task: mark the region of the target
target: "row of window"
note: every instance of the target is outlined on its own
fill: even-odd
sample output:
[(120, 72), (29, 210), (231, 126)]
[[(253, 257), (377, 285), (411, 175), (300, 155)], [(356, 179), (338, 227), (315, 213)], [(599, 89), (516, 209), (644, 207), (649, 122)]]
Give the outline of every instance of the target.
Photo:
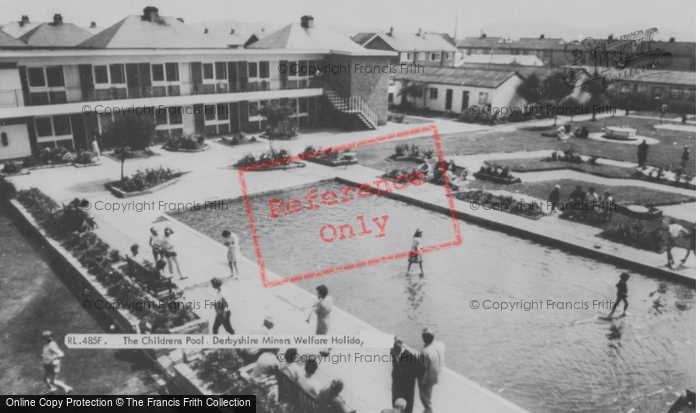
[[(425, 61), (427, 56), (430, 62), (440, 61), (443, 56), (445, 60), (449, 60), (453, 59), (453, 53), (445, 52), (446, 53), (438, 52), (432, 52), (428, 53), (424, 52), (418, 52), (418, 61)], [(401, 62), (410, 62), (414, 61), (414, 56), (416, 53), (412, 52), (401, 52)]]
[[(480, 105), (485, 105), (489, 104), (489, 92), (479, 92), (478, 103)], [(439, 91), (437, 88), (429, 88), (429, 99), (434, 100), (438, 99)], [(447, 96), (452, 97), (452, 89), (446, 89)]]
[[(28, 83), (31, 88), (53, 87), (65, 87), (63, 66), (49, 66), (45, 67), (27, 67)], [(111, 64), (109, 65), (93, 65), (94, 84), (99, 85), (122, 85), (126, 84), (125, 64)], [(178, 63), (167, 63), (163, 64), (150, 64), (151, 82), (178, 82), (180, 78)], [(227, 62), (202, 63), (202, 76), (204, 80), (228, 80)], [(266, 79), (270, 78), (270, 61), (265, 61), (247, 63), (247, 75), (242, 77)], [(320, 62), (310, 61), (289, 61), (288, 68), (298, 64), (299, 69), (298, 76), (307, 76), (309, 65), (320, 66)], [(298, 74), (292, 73), (292, 77)]]

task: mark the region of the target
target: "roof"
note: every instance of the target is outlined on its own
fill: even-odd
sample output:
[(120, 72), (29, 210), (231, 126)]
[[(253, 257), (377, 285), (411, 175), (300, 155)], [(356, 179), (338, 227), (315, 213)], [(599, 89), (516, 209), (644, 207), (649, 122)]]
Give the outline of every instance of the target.
[(652, 47), (661, 49), (662, 51), (666, 51), (670, 52), (672, 56), (679, 55), (690, 55), (695, 56), (696, 52), (696, 42), (665, 42), (655, 41)]
[(363, 45), (369, 40), (376, 35), (376, 32), (365, 32), (363, 33), (359, 33), (352, 37), (352, 40), (361, 45)]
[(405, 79), (419, 82), (469, 86), (495, 89), (512, 77), (515, 76), (522, 78), (516, 71), (492, 69), (485, 70), (481, 69), (432, 66), (424, 66), (421, 73), (412, 73), (396, 75), (396, 79)]
[(386, 55), (387, 52), (377, 51), (369, 51), (351, 40), (351, 38), (342, 35), (328, 29), (316, 27), (310, 28), (303, 28), (300, 23), (293, 23), (259, 40), (247, 47), (253, 49), (272, 49), (305, 50), (329, 50), (337, 52), (357, 53), (366, 54), (371, 52), (378, 55)]
[(0, 31), (0, 48), (15, 47), (26, 47), (27, 45), (21, 41), (11, 36), (10, 35)]
[(636, 82), (661, 84), (665, 84), (683, 86), (696, 86), (696, 72), (670, 71), (665, 71), (646, 75), (640, 73), (640, 77), (626, 79), (627, 81)]
[(435, 51), (456, 51), (456, 48), (439, 34), (435, 33), (424, 33), (420, 36), (413, 33), (382, 33), (377, 33), (363, 44), (364, 45), (378, 37), (390, 46), (394, 50), (398, 52), (411, 51), (422, 51), (426, 52)]
[(466, 37), (459, 42), (457, 46), (459, 48), (491, 48), (497, 46), (497, 45), (501, 39), (500, 37)]
[(542, 50), (549, 50), (553, 49), (555, 50), (559, 49), (564, 50), (566, 46), (567, 42), (560, 38), (521, 38), (512, 42), (501, 42), (497, 47), (504, 49), (519, 49)]
[(52, 23), (42, 23), (19, 38), (28, 45), (34, 47), (73, 47), (83, 42), (91, 37), (91, 33), (71, 23), (63, 23), (59, 25), (55, 25)]
[(99, 27), (85, 26), (81, 28), (89, 32), (93, 35), (97, 34), (105, 29), (105, 27)]
[(172, 17), (159, 17), (157, 23), (142, 19), (142, 16), (131, 15), (79, 44), (79, 47), (88, 48), (133, 49), (157, 49), (227, 48), (226, 44)]
[(210, 31), (210, 32), (203, 34), (208, 37), (217, 42), (224, 44), (228, 47), (232, 47), (243, 48), (250, 38), (256, 34), (252, 33), (248, 33), (234, 32), (233, 34), (229, 33), (215, 32)]
[(521, 55), (479, 54), (473, 54), (471, 55), (463, 56), (461, 62), (456, 63), (456, 67), (464, 63), (488, 63), (500, 65), (511, 64), (530, 66), (543, 66), (544, 64), (536, 55)]
[(533, 74), (535, 74), (541, 81), (545, 79), (553, 73), (560, 73), (563, 77), (563, 72), (560, 68), (548, 66), (527, 66), (510, 64), (504, 65), (463, 62), (460, 68), (465, 68), (485, 70), (506, 70), (517, 71), (521, 77), (526, 78)]
[(19, 38), (20, 37), (29, 31), (35, 28), (41, 24), (40, 22), (29, 23), (21, 24), (21, 22), (13, 21), (15, 22), (10, 22), (4, 25), (0, 30), (11, 36), (15, 38)]

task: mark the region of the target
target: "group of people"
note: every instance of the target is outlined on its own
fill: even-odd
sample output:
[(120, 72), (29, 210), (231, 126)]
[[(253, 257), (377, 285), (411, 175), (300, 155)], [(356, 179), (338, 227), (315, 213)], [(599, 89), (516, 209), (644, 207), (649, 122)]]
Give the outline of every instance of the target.
[[(165, 228), (163, 237), (160, 236), (156, 227), (151, 227), (150, 234), (149, 245), (152, 249), (153, 258), (157, 268), (164, 269), (166, 259), (170, 275), (173, 276), (173, 269), (177, 270), (177, 272), (181, 280), (187, 279), (189, 277), (183, 275), (180, 269), (177, 253), (175, 250), (176, 245), (173, 236), (174, 232), (170, 226)], [(132, 245), (132, 253), (134, 252), (134, 248)]]
[(558, 208), (563, 210), (566, 215), (587, 220), (606, 221), (612, 220), (613, 212), (615, 208), (614, 200), (609, 190), (604, 191), (602, 198), (597, 194), (594, 187), (588, 188), (588, 192), (584, 192), (581, 186), (576, 186), (576, 188), (570, 195), (567, 204), (561, 203), (561, 189), (560, 185), (556, 185), (550, 194), (548, 199), (551, 206), (550, 213), (555, 213)]
[[(644, 139), (637, 147), (637, 154), (638, 166), (641, 167), (645, 166), (648, 158), (649, 146)], [(690, 159), (690, 151), (687, 145), (683, 147), (681, 155), (681, 167), (684, 168), (686, 167)], [(673, 169), (672, 167), (669, 169)]]

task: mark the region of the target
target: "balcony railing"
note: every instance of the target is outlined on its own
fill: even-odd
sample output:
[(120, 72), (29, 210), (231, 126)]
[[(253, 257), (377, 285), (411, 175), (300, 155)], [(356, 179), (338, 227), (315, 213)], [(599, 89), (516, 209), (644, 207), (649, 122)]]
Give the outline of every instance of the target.
[(176, 84), (166, 85), (133, 87), (117, 86), (109, 88), (98, 88), (90, 90), (84, 90), (79, 87), (65, 87), (44, 89), (39, 91), (24, 92), (20, 89), (8, 89), (0, 90), (0, 108), (13, 107), (49, 105), (72, 103), (159, 97), (216, 94), (288, 90), (318, 88), (322, 88), (323, 84), (316, 78), (303, 78), (299, 79), (280, 79), (246, 80), (231, 83), (227, 81), (216, 83), (195, 84), (187, 82), (180, 82)]

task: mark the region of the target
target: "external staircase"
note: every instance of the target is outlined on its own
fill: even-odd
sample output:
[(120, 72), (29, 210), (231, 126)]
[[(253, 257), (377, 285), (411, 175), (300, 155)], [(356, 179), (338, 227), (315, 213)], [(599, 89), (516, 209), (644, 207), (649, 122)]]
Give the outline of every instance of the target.
[(343, 96), (339, 90), (330, 86), (325, 85), (323, 89), (324, 95), (327, 99), (335, 111), (355, 117), (356, 117), (365, 128), (369, 130), (377, 129), (377, 124), (378, 116), (370, 106), (360, 97), (349, 97)]

